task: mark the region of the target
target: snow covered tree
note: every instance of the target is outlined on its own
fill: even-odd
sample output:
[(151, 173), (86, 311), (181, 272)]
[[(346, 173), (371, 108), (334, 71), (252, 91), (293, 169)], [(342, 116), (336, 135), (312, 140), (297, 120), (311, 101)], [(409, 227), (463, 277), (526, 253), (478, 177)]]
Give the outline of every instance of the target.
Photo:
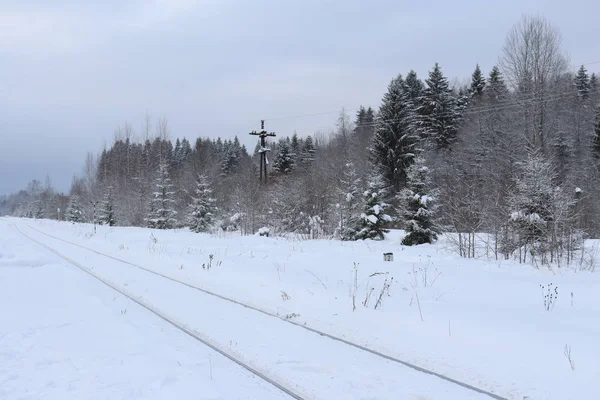
[(156, 184), (156, 189), (151, 200), (150, 211), (147, 219), (148, 227), (160, 229), (171, 229), (175, 227), (177, 222), (175, 216), (177, 213), (174, 209), (175, 200), (173, 198), (174, 195), (173, 186), (169, 177), (168, 166), (165, 162), (161, 162), (159, 166), (158, 176)]
[(443, 74), (437, 62), (426, 81), (427, 86), (424, 91), (421, 104), (417, 111), (420, 117), (417, 120), (419, 131), (424, 138), (430, 138), (434, 140), (438, 149), (448, 149), (456, 139), (460, 120), (460, 115), (458, 108), (457, 100), (449, 86), (447, 78)]
[(195, 193), (192, 199), (192, 202), (189, 207), (189, 216), (188, 225), (191, 231), (196, 233), (209, 231), (209, 230), (212, 225), (216, 209), (214, 205), (215, 200), (212, 196), (212, 190), (208, 178), (204, 175), (199, 175), (197, 179)]
[(301, 157), (302, 162), (308, 165), (309, 165), (314, 161), (315, 157), (315, 151), (316, 151), (313, 139), (309, 134), (304, 141), (304, 146), (302, 150), (302, 159)]
[(508, 90), (498, 66), (494, 66), (489, 74), (487, 86), (484, 89), (484, 93), (487, 100), (491, 103), (501, 103), (506, 101), (508, 96)]
[(78, 195), (71, 195), (66, 213), (67, 220), (71, 222), (83, 222), (83, 214), (80, 202), (80, 199)]
[(279, 150), (273, 164), (273, 170), (279, 173), (283, 174), (287, 174), (291, 172), (294, 168), (294, 164), (293, 155), (290, 146), (287, 141), (283, 140), (279, 140)]
[(413, 150), (418, 139), (413, 127), (413, 108), (409, 91), (401, 75), (399, 75), (389, 83), (387, 94), (386, 92), (383, 97), (379, 112), (376, 119), (376, 129), (374, 141), (372, 147), (372, 158), (377, 171), (383, 178), (385, 186), (397, 191), (406, 183), (406, 170), (412, 163), (414, 155)]
[(484, 77), (478, 64), (477, 64), (475, 69), (472, 75), (470, 90), (469, 91), (472, 97), (480, 98), (482, 95), (486, 85), (486, 81)]
[(598, 106), (595, 117), (594, 126), (594, 130), (592, 142), (592, 151), (593, 155), (597, 158), (600, 158), (600, 106)]
[(338, 228), (339, 236), (342, 240), (354, 240), (358, 232), (360, 219), (362, 202), (360, 186), (360, 179), (352, 162), (347, 161), (341, 178), (337, 190), (339, 202), (335, 205), (339, 214), (339, 224)]
[(112, 186), (108, 186), (103, 199), (100, 206), (99, 219), (99, 224), (104, 225), (114, 226), (116, 223), (114, 207), (113, 188)]
[(415, 110), (419, 107), (423, 94), (424, 89), (424, 85), (422, 81), (418, 78), (416, 72), (412, 69), (406, 76), (405, 81), (408, 91), (411, 102)]
[(435, 242), (441, 229), (437, 222), (436, 212), (437, 208), (436, 198), (438, 193), (431, 188), (430, 170), (425, 164), (424, 158), (419, 156), (415, 158), (415, 163), (408, 169), (408, 180), (407, 187), (398, 195), (400, 206), (399, 216), (407, 233), (402, 243), (409, 246)]
[(595, 94), (597, 95), (600, 88), (600, 86), (598, 80), (598, 79), (595, 73), (592, 73), (590, 77), (589, 84), (590, 93), (593, 95)]
[(578, 95), (581, 100), (588, 100), (590, 93), (590, 81), (588, 76), (587, 71), (583, 65), (581, 65), (574, 79), (574, 83), (577, 90)]
[[(570, 244), (568, 239), (572, 215), (571, 211), (575, 203), (574, 199), (566, 194), (562, 189), (554, 184), (556, 173), (551, 163), (542, 157), (538, 151), (529, 155), (528, 160), (523, 163), (521, 174), (516, 180), (514, 189), (510, 196), (509, 201), (511, 212), (509, 218), (509, 225), (513, 230), (516, 241), (512, 244), (513, 248), (524, 247), (525, 254), (538, 255), (542, 257), (542, 264), (547, 262), (546, 255), (550, 253), (551, 261), (562, 247)], [(510, 248), (504, 249), (506, 253), (510, 252)]]
[(384, 234), (390, 232), (385, 228), (393, 219), (384, 211), (390, 206), (382, 200), (385, 198), (385, 192), (383, 180), (378, 173), (373, 173), (370, 179), (367, 190), (363, 193), (364, 199), (364, 209), (360, 216), (358, 225), (359, 229), (355, 236), (356, 240), (375, 239), (384, 239)]

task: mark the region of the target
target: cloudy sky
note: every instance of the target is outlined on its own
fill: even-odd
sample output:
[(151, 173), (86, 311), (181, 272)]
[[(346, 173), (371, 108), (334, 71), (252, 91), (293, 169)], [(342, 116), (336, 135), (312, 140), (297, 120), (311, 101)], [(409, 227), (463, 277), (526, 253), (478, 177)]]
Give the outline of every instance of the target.
[[(390, 78), (413, 68), (422, 78), (436, 60), (449, 78), (466, 78), (478, 62), (486, 72), (496, 63), (507, 31), (522, 13), (542, 14), (562, 30), (564, 43), (573, 64), (589, 63), (600, 60), (600, 42), (596, 31), (600, 5), (597, 0), (507, 0), (500, 2), (473, 0), (440, 1), (368, 0), (93, 0), (0, 0), (0, 194), (18, 190), (33, 178), (43, 180), (48, 173), (58, 190), (68, 190), (72, 175), (80, 173), (86, 153), (99, 151), (112, 140), (115, 128), (128, 120), (138, 134), (146, 112), (153, 118), (168, 118), (171, 137), (224, 136), (240, 135), (244, 143), (250, 144), (247, 131), (258, 127), (260, 118), (271, 119), (266, 127), (286, 136), (296, 130), (302, 135), (331, 128), (342, 106), (352, 113), (361, 104), (377, 107)], [(600, 63), (588, 67), (591, 71), (600, 71)]]

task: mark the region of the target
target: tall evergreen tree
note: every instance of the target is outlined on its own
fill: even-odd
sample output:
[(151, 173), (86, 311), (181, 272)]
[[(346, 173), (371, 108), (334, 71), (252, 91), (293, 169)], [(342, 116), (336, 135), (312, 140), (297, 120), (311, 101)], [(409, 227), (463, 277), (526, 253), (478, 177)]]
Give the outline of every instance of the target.
[(411, 102), (416, 111), (420, 106), (424, 90), (424, 85), (422, 81), (418, 78), (416, 72), (412, 69), (406, 76), (405, 81), (408, 91)]
[(419, 118), (417, 119), (419, 130), (424, 138), (430, 138), (434, 140), (438, 149), (448, 149), (456, 139), (460, 118), (460, 114), (458, 110), (457, 100), (451, 90), (447, 79), (442, 73), (437, 62), (426, 81), (427, 86), (424, 91), (423, 100), (418, 110)]
[(508, 89), (498, 66), (494, 66), (490, 72), (488, 79), (488, 82), (484, 90), (485, 97), (489, 103), (497, 103), (506, 102), (508, 94)]
[(600, 90), (600, 85), (598, 81), (598, 79), (595, 73), (592, 73), (590, 77), (589, 84), (589, 86), (591, 94), (596, 95), (598, 95)]
[(68, 221), (76, 223), (77, 222), (83, 222), (83, 212), (81, 207), (80, 200), (79, 196), (74, 194), (70, 196), (68, 207), (66, 211), (66, 217)]
[(173, 186), (169, 177), (168, 166), (164, 161), (159, 166), (158, 177), (156, 181), (156, 187), (151, 204), (150, 209), (151, 209), (147, 219), (148, 227), (160, 229), (170, 229), (175, 228), (177, 222), (175, 216), (177, 213), (174, 209), (175, 200), (173, 198), (175, 194), (173, 190)]
[(599, 105), (596, 111), (594, 123), (594, 130), (592, 142), (592, 152), (594, 156), (595, 157), (599, 159), (600, 159), (600, 107)]
[(472, 97), (481, 98), (486, 85), (485, 77), (484, 77), (478, 64), (477, 64), (475, 69), (472, 75), (470, 90), (469, 91)]
[(302, 152), (302, 162), (307, 165), (312, 163), (314, 161), (315, 157), (315, 153), (316, 149), (313, 140), (312, 136), (308, 135), (306, 139), (304, 140), (304, 144)]
[(116, 223), (115, 213), (114, 209), (113, 188), (112, 186), (108, 186), (106, 191), (102, 202), (100, 208), (99, 219), (99, 223), (105, 225), (114, 226)]
[(407, 233), (402, 243), (409, 246), (435, 242), (441, 229), (437, 222), (437, 218), (436, 214), (437, 206), (436, 202), (437, 192), (431, 188), (430, 170), (425, 164), (424, 157), (416, 157), (415, 162), (409, 169), (408, 174), (408, 186), (399, 195), (400, 205), (400, 217)]
[(339, 235), (342, 240), (354, 240), (358, 232), (360, 220), (360, 215), (362, 211), (362, 202), (360, 186), (360, 179), (352, 162), (346, 161), (344, 170), (337, 189), (339, 201), (337, 205), (337, 210), (339, 214)]
[(400, 74), (389, 84), (387, 92), (383, 97), (379, 112), (376, 119), (376, 128), (374, 141), (372, 147), (372, 158), (377, 171), (383, 178), (385, 185), (397, 191), (406, 183), (406, 170), (411, 165), (414, 155), (414, 148), (418, 139), (413, 126), (414, 113), (409, 91)]
[(590, 80), (584, 65), (581, 65), (574, 79), (574, 84), (577, 90), (578, 95), (581, 100), (588, 100), (590, 93)]
[(294, 161), (290, 145), (287, 141), (283, 140), (279, 140), (279, 150), (273, 164), (273, 170), (282, 174), (287, 174), (291, 172), (294, 168)]
[(385, 233), (390, 232), (386, 228), (393, 219), (385, 212), (390, 206), (383, 200), (386, 196), (383, 179), (379, 173), (375, 172), (371, 175), (367, 190), (363, 193), (364, 199), (364, 207), (359, 219), (358, 231), (355, 237), (357, 240), (374, 239), (385, 239)]
[(294, 164), (297, 164), (298, 162), (301, 151), (301, 143), (296, 132), (295, 131), (291, 139), (291, 149), (292, 157)]
[(212, 189), (207, 177), (204, 175), (199, 175), (196, 181), (196, 187), (192, 202), (189, 207), (189, 214), (188, 225), (191, 231), (196, 233), (209, 231), (209, 230), (213, 223), (216, 209), (214, 204), (215, 200), (212, 196)]

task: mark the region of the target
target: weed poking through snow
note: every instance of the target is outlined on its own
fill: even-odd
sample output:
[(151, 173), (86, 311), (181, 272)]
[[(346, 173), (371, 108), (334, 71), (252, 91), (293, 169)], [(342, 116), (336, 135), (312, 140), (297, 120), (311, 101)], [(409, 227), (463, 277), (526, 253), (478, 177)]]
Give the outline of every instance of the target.
[(545, 311), (552, 311), (558, 298), (558, 287), (552, 285), (554, 283), (550, 283), (546, 286), (540, 285), (542, 292), (544, 307)]
[(568, 361), (572, 370), (575, 370), (575, 364), (571, 354), (571, 346), (565, 345), (564, 352), (564, 354)]

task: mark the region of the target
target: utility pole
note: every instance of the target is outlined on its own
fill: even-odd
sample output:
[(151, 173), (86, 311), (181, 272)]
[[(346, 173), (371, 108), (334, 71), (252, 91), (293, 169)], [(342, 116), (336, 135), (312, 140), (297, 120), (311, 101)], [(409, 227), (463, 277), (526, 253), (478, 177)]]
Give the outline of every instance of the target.
[(261, 147), (259, 151), (260, 155), (260, 182), (266, 184), (268, 180), (267, 177), (267, 168), (268, 162), (267, 153), (271, 149), (266, 147), (266, 137), (274, 137), (277, 135), (273, 132), (267, 132), (264, 127), (264, 120), (261, 120), (261, 131), (254, 131), (250, 132), (250, 136), (251, 135), (259, 136), (261, 141)]
[(100, 201), (90, 201), (90, 202), (93, 206), (93, 221), (94, 235), (96, 232), (96, 207), (99, 202)]

